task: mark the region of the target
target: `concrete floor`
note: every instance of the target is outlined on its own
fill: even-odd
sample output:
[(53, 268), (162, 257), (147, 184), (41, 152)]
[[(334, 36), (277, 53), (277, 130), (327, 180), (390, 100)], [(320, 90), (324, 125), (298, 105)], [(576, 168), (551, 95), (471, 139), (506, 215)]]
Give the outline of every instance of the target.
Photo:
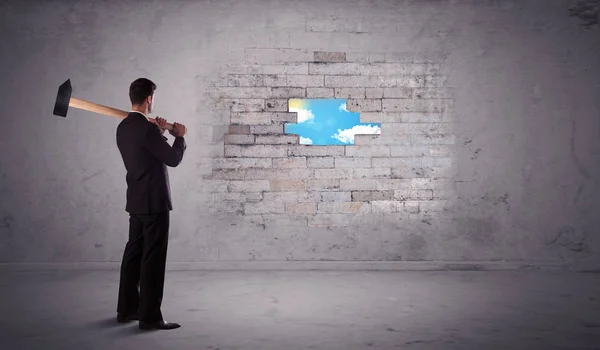
[(465, 349), (600, 349), (600, 274), (550, 271), (438, 272), (387, 271), (383, 272), (339, 271), (289, 271), (277, 272), (255, 271), (234, 272), (188, 271), (167, 271), (163, 313), (166, 319), (183, 324), (178, 330), (146, 332), (139, 331), (136, 322), (122, 325), (115, 322), (118, 271), (2, 271), (0, 280), (1, 306), (0, 329), (1, 349), (26, 349), (221, 349)]

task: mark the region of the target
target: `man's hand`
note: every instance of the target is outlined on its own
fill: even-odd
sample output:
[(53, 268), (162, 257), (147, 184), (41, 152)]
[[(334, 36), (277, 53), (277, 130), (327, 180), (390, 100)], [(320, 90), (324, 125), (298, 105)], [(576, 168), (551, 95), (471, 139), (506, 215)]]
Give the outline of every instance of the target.
[(169, 131), (172, 136), (179, 137), (183, 137), (186, 133), (187, 129), (185, 126), (185, 125), (175, 122), (173, 124), (173, 130), (169, 130)]
[(167, 122), (166, 119), (160, 117), (156, 117), (155, 120), (156, 124), (159, 126), (161, 134), (165, 134), (164, 133), (166, 129), (165, 128)]

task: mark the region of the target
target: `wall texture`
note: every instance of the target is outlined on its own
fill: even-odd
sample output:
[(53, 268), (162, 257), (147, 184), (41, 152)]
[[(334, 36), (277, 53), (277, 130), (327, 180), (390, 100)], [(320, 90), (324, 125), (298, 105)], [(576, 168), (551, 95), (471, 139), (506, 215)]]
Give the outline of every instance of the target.
[[(169, 169), (174, 203), (168, 261), (327, 260), (505, 260), (600, 261), (600, 195), (600, 67), (600, 35), (597, 23), (598, 1), (287, 1), (163, 1), (102, 1), (2, 2), (0, 26), (5, 48), (0, 54), (6, 76), (0, 82), (3, 101), (2, 125), (8, 129), (0, 139), (0, 262), (64, 262), (119, 261), (127, 238), (128, 217), (125, 211), (125, 171), (114, 139), (118, 119), (71, 108), (66, 119), (51, 115), (58, 86), (69, 77), (74, 85), (74, 97), (126, 110), (130, 108), (127, 93), (130, 82), (139, 77), (148, 77), (158, 84), (155, 114), (188, 125), (188, 149), (180, 166)], [(299, 146), (297, 136), (283, 134), (283, 123), (295, 122), (297, 115), (287, 110), (288, 98), (347, 98), (349, 111), (360, 112), (362, 122), (382, 123), (382, 134), (357, 136), (355, 146)]]

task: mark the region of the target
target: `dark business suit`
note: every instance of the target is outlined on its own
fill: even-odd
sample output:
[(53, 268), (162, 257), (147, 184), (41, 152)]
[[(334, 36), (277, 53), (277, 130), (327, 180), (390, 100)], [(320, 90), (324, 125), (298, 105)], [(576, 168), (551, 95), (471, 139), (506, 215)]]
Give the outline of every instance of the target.
[[(163, 320), (160, 308), (163, 295), (169, 225), (169, 213), (172, 209), (170, 189), (167, 166), (176, 167), (182, 160), (186, 145), (184, 137), (176, 137), (171, 147), (167, 142), (167, 138), (162, 135), (158, 126), (150, 121), (141, 113), (131, 112), (118, 125), (116, 133), (116, 141), (126, 169), (126, 180), (127, 186), (125, 210), (130, 213), (129, 224), (129, 239), (125, 247), (121, 269), (117, 312), (125, 314), (138, 313), (139, 321), (152, 322)], [(140, 290), (138, 295), (138, 281)]]

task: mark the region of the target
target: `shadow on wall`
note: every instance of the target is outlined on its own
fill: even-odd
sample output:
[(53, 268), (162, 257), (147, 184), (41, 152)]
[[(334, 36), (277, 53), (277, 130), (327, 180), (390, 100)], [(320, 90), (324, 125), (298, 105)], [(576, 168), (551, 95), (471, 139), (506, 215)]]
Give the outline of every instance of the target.
[(595, 24), (598, 24), (599, 7), (600, 0), (579, 0), (576, 4), (569, 9), (570, 16), (575, 16), (584, 21), (583, 27), (588, 29)]

